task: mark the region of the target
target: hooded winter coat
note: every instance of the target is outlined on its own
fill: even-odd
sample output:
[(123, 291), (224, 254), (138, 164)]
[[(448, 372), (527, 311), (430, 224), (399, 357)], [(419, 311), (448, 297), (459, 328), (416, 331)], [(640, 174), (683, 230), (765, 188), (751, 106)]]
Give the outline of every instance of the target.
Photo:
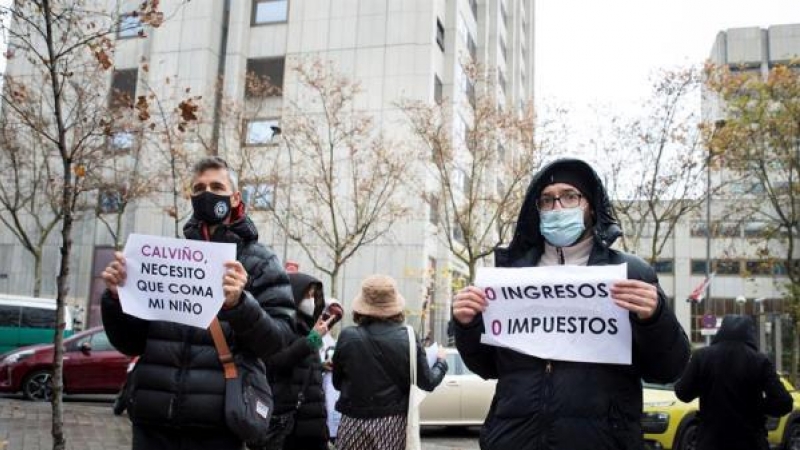
[[(481, 433), (481, 449), (488, 450), (639, 450), (644, 448), (640, 420), (642, 409), (642, 380), (664, 383), (676, 380), (688, 361), (690, 349), (686, 336), (673, 313), (666, 305), (664, 292), (658, 287), (658, 308), (652, 317), (644, 321), (631, 313), (632, 343), (632, 365), (616, 365), (547, 360), (523, 354), (509, 349), (481, 344), (480, 337), (485, 328), (481, 315), (465, 326), (454, 321), (456, 345), (467, 366), (480, 377), (498, 379), (495, 396)], [(533, 267), (538, 265), (545, 249), (545, 242), (539, 230), (539, 214), (535, 202), (555, 171), (570, 170), (580, 174), (591, 192), (584, 192), (594, 213), (593, 242), (587, 265), (606, 265), (627, 263), (629, 277), (659, 286), (655, 271), (642, 259), (610, 248), (622, 232), (613, 216), (610, 202), (600, 179), (589, 165), (578, 159), (561, 159), (543, 168), (530, 184), (518, 220), (514, 236), (508, 248), (496, 250), (497, 267)]]
[(777, 417), (787, 414), (792, 410), (793, 400), (779, 379), (771, 361), (757, 349), (755, 324), (750, 317), (730, 315), (724, 318), (722, 324), (711, 345), (695, 352), (684, 374), (675, 386), (675, 393), (684, 403), (700, 397), (699, 422), (697, 448), (701, 450), (725, 449), (730, 450), (765, 450), (769, 448), (765, 423), (765, 415)]
[[(101, 301), (103, 322), (110, 341), (120, 352), (129, 355), (141, 355), (131, 381), (131, 398), (128, 408), (130, 418), (135, 425), (166, 427), (184, 430), (194, 428), (227, 429), (224, 416), (225, 383), (223, 371), (210, 331), (175, 323), (143, 320), (126, 314), (122, 311), (119, 301), (106, 290)], [(205, 225), (192, 218), (183, 229), (187, 239), (199, 239), (236, 244), (237, 260), (241, 262), (248, 274), (248, 280), (239, 304), (230, 309), (222, 309), (217, 316), (232, 352), (248, 354), (254, 357), (267, 358), (285, 346), (293, 336), (292, 325), (287, 316), (279, 312), (293, 310), (289, 280), (278, 259), (272, 251), (257, 242), (258, 234), (254, 225), (240, 207), (233, 223), (219, 226), (211, 236), (206, 236)]]
[(299, 311), (296, 315), (296, 333), (291, 343), (285, 348), (267, 360), (269, 378), (274, 391), (275, 401), (275, 414), (282, 414), (296, 410), (294, 426), (291, 436), (302, 438), (318, 438), (324, 442), (328, 436), (326, 419), (327, 412), (322, 384), (322, 366), (318, 350), (311, 343), (307, 337), (324, 307), (324, 299), (321, 281), (314, 277), (303, 273), (289, 273), (295, 302), (299, 305), (312, 285), (316, 286), (314, 317), (309, 317)]

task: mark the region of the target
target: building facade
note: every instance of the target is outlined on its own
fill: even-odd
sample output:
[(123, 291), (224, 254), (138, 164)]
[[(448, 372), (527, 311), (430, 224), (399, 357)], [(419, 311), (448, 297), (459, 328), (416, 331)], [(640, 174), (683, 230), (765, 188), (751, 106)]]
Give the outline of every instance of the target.
[[(785, 318), (788, 280), (785, 262), (788, 251), (787, 230), (776, 230), (766, 217), (773, 213), (759, 180), (744, 176), (722, 164), (712, 166), (709, 172), (712, 195), (702, 208), (690, 216), (682, 219), (655, 265), (663, 285), (673, 299), (675, 310), (684, 328), (691, 333), (693, 342), (701, 342), (716, 331), (712, 328), (723, 315), (733, 313), (754, 315), (758, 320), (762, 350), (769, 352), (772, 356), (784, 354), (789, 334), (781, 330), (787, 326)], [(757, 27), (731, 29), (719, 32), (708, 57), (711, 64), (727, 67), (732, 73), (745, 72), (766, 79), (770, 70), (777, 65), (796, 66), (800, 53), (800, 24), (771, 26), (763, 29)], [(706, 89), (703, 93), (702, 108), (702, 121), (724, 127), (727, 112), (725, 102)], [(686, 301), (691, 292), (705, 280), (708, 259), (711, 272), (715, 273), (707, 298), (700, 303), (691, 303)], [(775, 180), (789, 188), (790, 179)], [(780, 357), (776, 365), (781, 366)]]
[[(290, 66), (314, 58), (330, 62), (337, 71), (360, 83), (364, 91), (355, 99), (355, 108), (374, 117), (382, 132), (394, 137), (408, 134), (398, 103), (405, 100), (457, 102), (474, 88), (464, 74), (463, 64), (471, 60), (495, 71), (501, 104), (508, 108), (524, 108), (533, 98), (534, 1), (528, 0), (209, 0), (188, 2), (165, 0), (160, 3), (165, 19), (159, 28), (141, 27), (133, 11), (140, 1), (108, 1), (109, 10), (119, 16), (120, 28), (115, 37), (114, 67), (109, 76), (109, 92), (125, 92), (131, 99), (149, 92), (166, 99), (189, 90), (203, 100), (213, 116), (208, 125), (220, 156), (231, 158), (242, 145), (264, 153), (286, 151), (286, 147), (275, 143), (274, 130), (280, 128), (282, 109), (296, 80)], [(462, 276), (466, 270), (455, 263), (419, 197), (407, 195), (412, 214), (394, 227), (387, 237), (363, 248), (344, 268), (333, 296), (341, 299), (347, 308), (360, 287), (360, 280), (373, 272), (394, 275), (407, 299), (411, 323), (416, 325), (424, 302), (429, 301), (435, 305), (424, 328), (440, 340), (444, 337), (448, 317), (452, 278)], [(70, 300), (74, 305), (86, 308), (88, 325), (99, 323), (97, 301), (104, 287), (99, 274), (113, 255), (113, 239), (98, 220), (88, 215), (76, 224)], [(286, 259), (299, 263), (300, 270), (315, 273), (314, 267), (299, 246), (286, 239), (263, 210), (271, 207), (270, 186), (243, 184), (242, 189), (260, 232), (260, 240)], [(30, 258), (8, 230), (0, 229), (0, 292), (29, 293), (33, 282)], [(122, 232), (174, 236), (175, 221), (165, 213), (166, 195), (131, 204), (124, 216)], [(227, 134), (219, 116), (221, 96), (258, 104), (257, 113), (234, 125), (244, 132)], [(43, 296), (55, 294), (58, 246), (55, 236), (45, 250)], [(269, 78), (281, 91), (266, 98), (248, 99), (247, 73)], [(135, 132), (119, 130), (109, 141), (109, 146), (123, 151), (137, 144)], [(13, 58), (6, 69), (11, 76), (31, 69)], [(98, 193), (97, 198), (109, 212), (114, 212), (114, 197)], [(455, 108), (454, 133), (466, 126)], [(201, 146), (189, 146), (194, 155), (202, 153)]]

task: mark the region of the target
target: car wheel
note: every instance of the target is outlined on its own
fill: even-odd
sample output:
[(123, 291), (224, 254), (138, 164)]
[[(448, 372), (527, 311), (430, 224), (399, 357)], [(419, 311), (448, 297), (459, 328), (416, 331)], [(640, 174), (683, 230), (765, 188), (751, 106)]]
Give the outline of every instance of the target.
[(786, 441), (784, 447), (785, 450), (800, 450), (800, 423), (794, 421), (789, 427), (788, 431), (786, 435)]
[(678, 450), (696, 450), (697, 446), (697, 427), (696, 423), (689, 423), (685, 428), (682, 433), (680, 437), (679, 443)]
[(23, 383), (23, 393), (26, 399), (36, 401), (50, 401), (53, 395), (52, 388), (52, 373), (48, 370), (39, 370), (32, 373), (26, 377)]

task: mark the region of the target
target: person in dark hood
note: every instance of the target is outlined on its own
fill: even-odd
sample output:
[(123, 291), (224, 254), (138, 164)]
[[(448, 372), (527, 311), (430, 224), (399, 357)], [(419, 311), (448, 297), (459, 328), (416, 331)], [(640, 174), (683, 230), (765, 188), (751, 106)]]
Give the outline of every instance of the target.
[(758, 351), (755, 324), (750, 317), (735, 315), (724, 316), (722, 324), (711, 345), (695, 351), (682, 377), (675, 385), (675, 393), (680, 400), (688, 403), (699, 396), (700, 400), (697, 449), (702, 450), (724, 449), (729, 450), (769, 450), (765, 425), (765, 415), (777, 417), (790, 413), (793, 406), (793, 399), (779, 379), (773, 365), (767, 356)]
[(654, 270), (641, 258), (610, 248), (621, 233), (601, 180), (587, 163), (576, 159), (560, 159), (541, 169), (531, 182), (518, 218), (516, 230), (508, 248), (496, 250), (495, 258), (497, 267), (530, 267), (560, 265), (607, 265), (627, 263), (628, 279), (611, 286), (611, 297), (617, 305), (630, 311), (632, 341), (632, 365), (620, 365), (548, 360), (480, 343), (484, 327), (482, 313), (488, 305), (484, 290), (469, 285), (455, 295), (452, 310), (456, 345), (467, 366), (480, 377), (498, 379), (495, 396), (481, 433), (481, 448), (485, 450), (591, 450), (640, 450), (644, 448), (640, 420), (642, 409), (641, 380), (664, 383), (678, 379), (689, 357), (690, 348), (688, 341), (674, 314), (668, 307)]
[(268, 443), (264, 449), (268, 450), (291, 449), (326, 450), (328, 441), (327, 412), (322, 381), (323, 369), (319, 351), (323, 344), (322, 339), (328, 332), (329, 324), (335, 320), (332, 316), (327, 319), (320, 318), (325, 306), (325, 301), (322, 282), (308, 274), (297, 272), (288, 274), (297, 307), (296, 324), (296, 334), (292, 342), (284, 349), (271, 357), (267, 362), (269, 369), (269, 379), (275, 395), (275, 404)]
[[(132, 446), (133, 450), (190, 449), (237, 450), (243, 448), (242, 440), (229, 430), (225, 422), (225, 378), (210, 331), (176, 323), (145, 320), (125, 314), (118, 299), (118, 289), (126, 280), (125, 258), (119, 251), (102, 275), (107, 287), (101, 301), (103, 325), (110, 341), (121, 353), (140, 357), (130, 379), (130, 396), (127, 407), (133, 425)], [(193, 215), (183, 229), (187, 239), (236, 244), (236, 260), (225, 262), (226, 271), (223, 281), (224, 303), (217, 316), (232, 352), (254, 360), (268, 358), (282, 349), (293, 335), (291, 318), (294, 310), (289, 280), (275, 254), (258, 242), (258, 232), (246, 213), (234, 175), (225, 161), (217, 157), (207, 157), (195, 164), (192, 185)]]

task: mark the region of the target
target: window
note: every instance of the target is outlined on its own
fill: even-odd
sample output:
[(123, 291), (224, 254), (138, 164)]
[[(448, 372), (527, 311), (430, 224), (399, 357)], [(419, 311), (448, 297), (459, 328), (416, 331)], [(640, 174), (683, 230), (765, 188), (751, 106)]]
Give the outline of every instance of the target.
[(674, 274), (674, 259), (658, 259), (653, 263), (653, 267), (656, 273), (663, 274)]
[(752, 222), (744, 225), (744, 236), (747, 238), (763, 237), (767, 237), (769, 233), (767, 224), (762, 222)]
[(20, 306), (0, 305), (0, 327), (18, 327), (20, 320)]
[(505, 98), (506, 92), (506, 79), (504, 74), (502, 71), (498, 71), (498, 83), (501, 89), (501, 96)]
[(122, 207), (124, 194), (124, 190), (117, 188), (106, 188), (100, 190), (98, 197), (98, 211), (102, 214), (119, 213)]
[(754, 276), (765, 276), (773, 274), (773, 265), (770, 261), (764, 260), (747, 260), (745, 263), (746, 270), (749, 275)]
[(468, 80), (467, 82), (466, 95), (470, 105), (474, 110), (476, 107), (476, 97), (474, 83)]
[(114, 132), (109, 138), (108, 141), (110, 149), (114, 152), (118, 152), (131, 150), (133, 148), (135, 141), (135, 136), (133, 132), (128, 131), (124, 130)]
[(691, 275), (706, 275), (706, 259), (691, 259)]
[(138, 77), (138, 69), (125, 69), (121, 70), (115, 70), (112, 75), (111, 88), (109, 102), (109, 107), (113, 109), (124, 108), (132, 108), (133, 106), (136, 93), (136, 88)]
[(460, 63), (456, 63), (455, 74), (455, 84), (459, 87), (462, 92), (466, 94), (468, 90), (469, 86), (470, 80), (465, 71), (463, 67)]
[(508, 30), (508, 19), (507, 12), (505, 6), (505, 2), (501, 0), (500, 5), (500, 10), (501, 17), (504, 25)]
[(246, 206), (254, 210), (272, 210), (274, 206), (274, 185), (265, 183), (260, 183), (256, 184), (246, 184), (242, 189), (242, 199)]
[(142, 36), (144, 35), (144, 30), (142, 25), (140, 16), (136, 13), (128, 13), (123, 15), (122, 15), (119, 21), (117, 33), (117, 37), (120, 39), (132, 38)]
[(477, 0), (469, 0), (470, 8), (475, 19), (477, 22), (478, 7)]
[(91, 345), (92, 351), (111, 351), (115, 350), (111, 344), (105, 332), (98, 332), (93, 335), (91, 339)]
[(465, 170), (459, 169), (454, 169), (452, 173), (451, 178), (452, 186), (460, 191), (465, 194), (467, 194), (471, 181), (469, 176)]
[(279, 129), (279, 119), (252, 119), (245, 122), (245, 146), (269, 145), (275, 142), (275, 138), (276, 130)]
[(498, 159), (501, 161), (505, 161), (506, 157), (506, 150), (504, 146), (500, 143), (498, 143), (497, 149), (498, 155)]
[(499, 197), (503, 197), (506, 193), (506, 188), (505, 184), (502, 180), (502, 179), (498, 178), (496, 181), (496, 186), (497, 194)]
[(445, 36), (445, 32), (444, 27), (440, 19), (437, 18), (436, 29), (436, 41), (442, 52), (446, 51), (445, 50), (445, 46), (444, 42)]
[(691, 237), (705, 237), (708, 235), (706, 223), (704, 222), (692, 222), (690, 233)]
[(740, 275), (741, 269), (741, 265), (739, 260), (715, 260), (713, 266), (713, 270), (719, 275)]
[(463, 230), (462, 226), (458, 222), (454, 222), (452, 232), (452, 238), (456, 241), (462, 244), (466, 243), (464, 230)]
[(443, 87), (442, 82), (438, 75), (434, 75), (434, 99), (437, 104), (441, 104), (443, 95)]
[(253, 3), (251, 19), (251, 25), (258, 25), (287, 22), (288, 17), (288, 0), (253, 0)]
[(457, 148), (462, 148), (466, 147), (467, 141), (467, 126), (465, 121), (461, 115), (457, 113), (454, 123), (454, 143)]
[(281, 58), (247, 59), (247, 75), (252, 78), (247, 82), (247, 93), (248, 97), (263, 97), (278, 96), (282, 95), (285, 59)]
[(508, 61), (507, 54), (507, 49), (506, 44), (503, 38), (501, 37), (500, 36), (499, 43), (499, 49), (504, 61)]
[(41, 328), (48, 329), (55, 328), (56, 322), (56, 311), (53, 309), (48, 309), (28, 307), (22, 307), (22, 312), (21, 316), (20, 327), (27, 328)]
[(434, 225), (438, 225), (439, 221), (439, 201), (438, 197), (431, 197), (429, 201), (429, 222)]
[(471, 35), (468, 36), (467, 47), (470, 55), (474, 62), (477, 60), (477, 49), (476, 44)]
[(715, 232), (714, 235), (718, 237), (739, 237), (741, 233), (739, 225), (735, 223), (716, 223), (713, 231)]

